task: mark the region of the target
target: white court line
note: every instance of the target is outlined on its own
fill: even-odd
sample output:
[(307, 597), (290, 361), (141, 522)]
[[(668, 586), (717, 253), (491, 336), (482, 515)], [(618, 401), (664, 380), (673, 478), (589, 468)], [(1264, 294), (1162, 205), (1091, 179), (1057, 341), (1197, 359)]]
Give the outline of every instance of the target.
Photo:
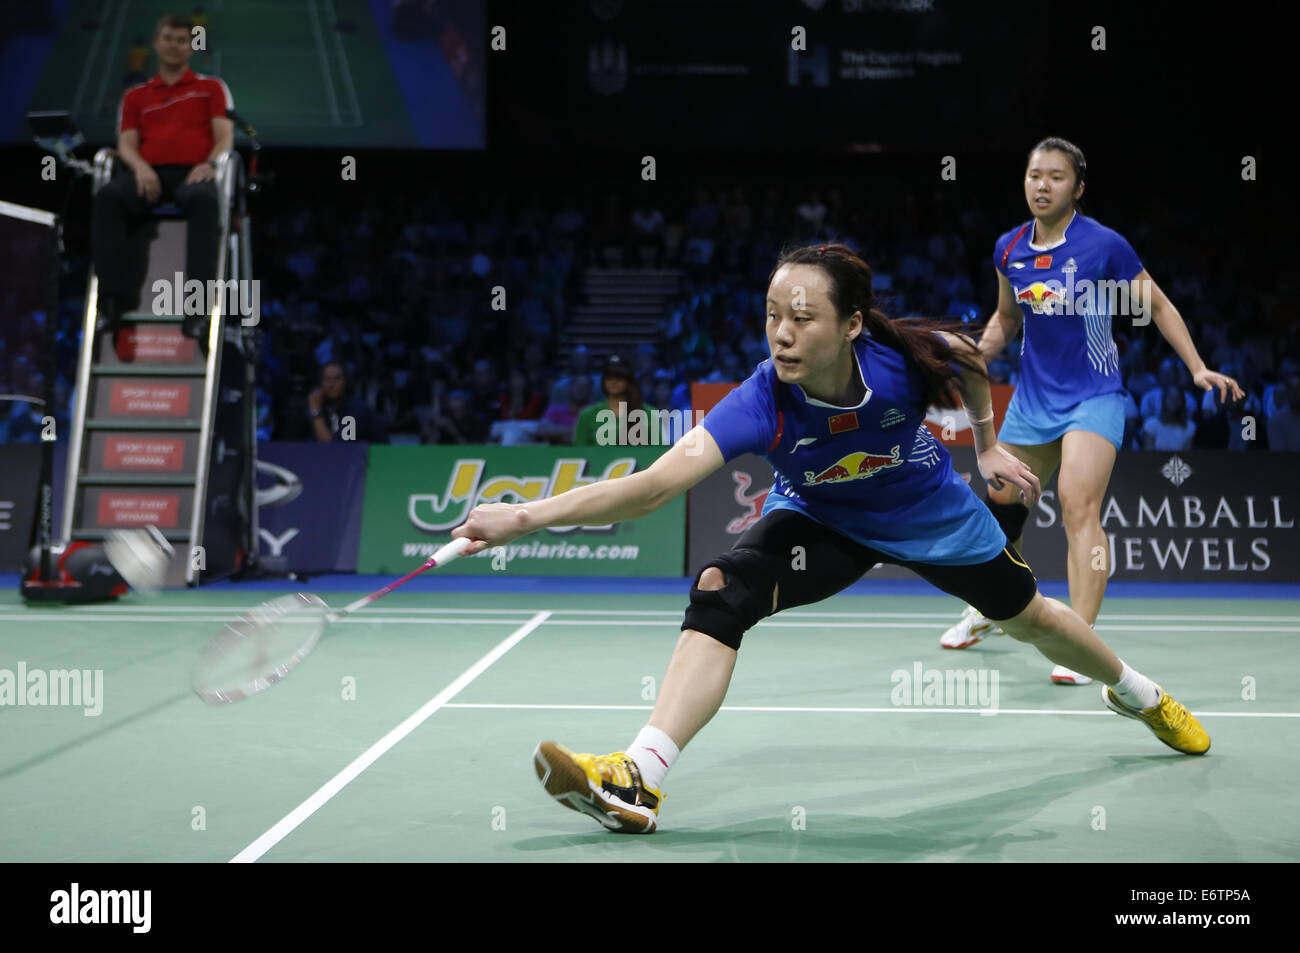
[[(226, 613), (207, 616), (194, 615), (180, 616), (145, 615), (136, 616), (123, 614), (105, 615), (80, 614), (74, 618), (62, 617), (42, 617), (37, 614), (0, 614), (0, 621), (56, 622), (66, 624), (72, 621), (81, 622), (105, 621), (116, 622), (173, 623), (181, 622), (194, 623), (223, 623), (235, 621), (243, 610), (232, 610)], [(377, 618), (353, 615), (340, 620), (340, 624), (406, 624), (439, 625), (453, 624), (468, 625), (517, 625), (522, 621), (518, 618), (485, 619), (480, 618)]]
[[(984, 709), (977, 707), (952, 708), (913, 706), (881, 707), (799, 707), (777, 706), (724, 706), (719, 710), (725, 712), (777, 713), (905, 713), (968, 714), (994, 713), (998, 714), (1095, 716), (1115, 714), (1108, 709), (1094, 710), (1020, 709)], [(652, 711), (654, 706), (634, 705), (516, 704), (476, 703), (454, 703), (443, 706), (450, 709), (533, 710), (575, 710)], [(1196, 717), (1300, 718), (1300, 713), (1274, 712), (1217, 712), (1195, 711)]]
[(254, 862), (313, 814), (380, 757), (446, 704), (520, 641), (546, 621), (550, 613), (543, 611), (536, 615), (495, 647), (414, 713), (374, 744), (292, 811), (235, 856), (230, 863)]
[[(643, 616), (680, 617), (680, 609), (647, 610), (558, 609), (546, 610), (535, 608), (443, 608), (407, 607), (403, 608), (367, 608), (367, 614), (380, 613), (407, 615), (432, 614), (485, 614), (496, 615), (511, 614), (530, 616), (540, 611), (552, 611), (555, 616), (575, 615), (609, 617)], [(1236, 615), (1171, 615), (1155, 613), (1101, 614), (1099, 623), (1115, 621), (1272, 622), (1300, 624), (1300, 613), (1283, 616), (1259, 616), (1247, 613)], [(793, 609), (780, 612), (782, 618), (888, 618), (944, 621), (952, 618), (951, 612), (881, 612), (866, 610), (850, 612)], [(126, 606), (122, 605), (90, 606), (86, 607), (68, 606), (63, 610), (71, 614), (106, 612), (152, 612), (169, 613), (242, 611), (258, 603), (243, 605)]]
[[(0, 613), (0, 621), (54, 622), (85, 621), (151, 622), (162, 623), (191, 622), (229, 622), (249, 608), (232, 607), (225, 612), (208, 615), (130, 615), (123, 613), (80, 613), (70, 616), (50, 616), (44, 612)], [(850, 622), (782, 621), (779, 617), (760, 620), (754, 628), (808, 628), (814, 624), (821, 629), (882, 629), (892, 631), (902, 629), (933, 630), (936, 624), (929, 622), (883, 621), (865, 620)], [(417, 617), (374, 616), (368, 608), (366, 616), (348, 616), (346, 622), (372, 625), (387, 624), (515, 624), (519, 618), (493, 619), (425, 616)], [(555, 619), (554, 624), (572, 627), (663, 627), (681, 622), (681, 613), (660, 619), (622, 619), (615, 623), (600, 619)], [(1289, 626), (1256, 626), (1222, 625), (1195, 626), (1179, 624), (1176, 628), (1178, 632), (1251, 632), (1285, 634), (1300, 632), (1300, 624)], [(1141, 632), (1171, 632), (1173, 628), (1166, 625), (1098, 625), (1098, 631)]]
[[(822, 629), (909, 629), (934, 630), (935, 624), (928, 622), (878, 622), (864, 620), (859, 622), (821, 622), (815, 624)], [(1288, 634), (1300, 631), (1300, 624), (1289, 626), (1243, 626), (1221, 625), (1197, 626), (1181, 624), (1175, 627), (1178, 632), (1263, 632)], [(1103, 625), (1099, 623), (1097, 627), (1098, 631), (1140, 632), (1145, 631), (1170, 632), (1174, 627), (1163, 625), (1138, 626), (1132, 625)], [(782, 621), (778, 619), (768, 618), (759, 621), (754, 628), (807, 628), (813, 625), (811, 621)], [(645, 626), (661, 626), (666, 624), (666, 620), (621, 620), (616, 624), (620, 627)], [(611, 624), (604, 620), (562, 620), (555, 623), (567, 626), (607, 626)], [(681, 621), (679, 613), (673, 621)]]

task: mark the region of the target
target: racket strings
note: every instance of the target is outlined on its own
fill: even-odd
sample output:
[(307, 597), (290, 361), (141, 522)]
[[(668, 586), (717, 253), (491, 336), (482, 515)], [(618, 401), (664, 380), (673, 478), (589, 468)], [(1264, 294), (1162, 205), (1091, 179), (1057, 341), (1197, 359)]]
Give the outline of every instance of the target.
[(316, 596), (298, 593), (271, 599), (230, 623), (205, 646), (194, 668), (192, 686), (201, 698), (211, 704), (236, 701), (269, 687), (286, 677), (317, 644), (325, 628), (328, 607)]

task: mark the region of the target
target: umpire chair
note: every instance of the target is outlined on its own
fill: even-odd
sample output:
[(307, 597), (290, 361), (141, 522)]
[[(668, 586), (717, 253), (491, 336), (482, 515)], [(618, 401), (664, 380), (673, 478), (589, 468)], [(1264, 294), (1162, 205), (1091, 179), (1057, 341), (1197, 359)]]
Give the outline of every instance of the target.
[[(116, 329), (98, 330), (98, 277), (92, 269), (87, 293), (60, 536), (65, 540), (102, 540), (111, 530), (156, 525), (177, 550), (164, 580), (167, 587), (191, 586), (247, 570), (256, 559), (257, 526), (254, 499), (256, 456), (256, 364), (260, 339), (259, 314), (226, 313), (252, 283), (248, 182), (241, 154), (229, 149), (216, 160), (220, 238), (216, 268), (217, 294), (203, 294), (205, 306), (198, 340), (182, 335), (183, 314), (156, 304), (179, 297), (171, 291), (165, 298), (153, 289), (158, 280), (174, 289), (177, 273), (184, 274), (187, 222), (176, 206), (158, 206), (149, 223), (147, 265), (139, 299), (146, 309), (121, 315)], [(105, 147), (95, 155), (92, 189), (96, 192), (111, 180), (117, 152)]]

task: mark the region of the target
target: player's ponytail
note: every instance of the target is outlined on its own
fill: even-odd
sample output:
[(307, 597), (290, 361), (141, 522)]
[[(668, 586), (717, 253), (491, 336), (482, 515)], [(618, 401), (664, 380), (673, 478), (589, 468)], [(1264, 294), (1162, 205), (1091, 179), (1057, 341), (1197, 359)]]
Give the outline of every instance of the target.
[(964, 333), (968, 330), (959, 324), (919, 318), (891, 319), (875, 307), (871, 268), (851, 249), (841, 243), (787, 248), (781, 254), (769, 278), (769, 284), (777, 269), (786, 264), (814, 265), (824, 269), (830, 277), (829, 298), (841, 319), (846, 320), (856, 311), (862, 312), (865, 331), (881, 344), (900, 353), (921, 382), (923, 398), (927, 406), (954, 408), (961, 406), (956, 382), (963, 365), (987, 377), (982, 359), (976, 354), (957, 354), (936, 331)]

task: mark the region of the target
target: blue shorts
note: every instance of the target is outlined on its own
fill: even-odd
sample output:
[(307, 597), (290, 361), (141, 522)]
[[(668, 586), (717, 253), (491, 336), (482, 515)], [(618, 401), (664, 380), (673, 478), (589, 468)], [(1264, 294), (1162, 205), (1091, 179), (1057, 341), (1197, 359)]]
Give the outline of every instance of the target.
[(1125, 428), (1125, 401), (1119, 393), (1114, 392), (1089, 398), (1067, 409), (1048, 414), (1027, 406), (1028, 402), (1019, 400), (1021, 392), (1018, 388), (1013, 396), (998, 436), (999, 440), (1007, 444), (1030, 446), (1051, 443), (1071, 431), (1087, 431), (1104, 437), (1112, 442), (1118, 451), (1121, 447)]

